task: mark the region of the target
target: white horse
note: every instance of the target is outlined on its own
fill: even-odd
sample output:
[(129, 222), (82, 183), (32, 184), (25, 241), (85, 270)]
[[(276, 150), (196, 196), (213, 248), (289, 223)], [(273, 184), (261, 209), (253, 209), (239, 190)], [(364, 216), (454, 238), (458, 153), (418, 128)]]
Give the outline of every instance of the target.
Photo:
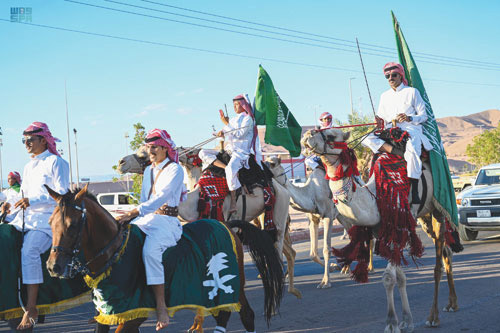
[[(452, 254), (450, 248), (445, 243), (445, 218), (434, 205), (432, 195), (428, 195), (425, 199), (425, 203), (417, 216), (424, 230), (433, 240), (435, 245), (436, 259), (434, 274), (434, 292), (433, 303), (426, 324), (433, 327), (439, 326), (438, 295), (439, 282), (442, 274), (443, 260), (448, 279), (449, 293), (449, 300), (447, 306), (442, 310), (451, 312), (459, 310), (455, 289), (452, 270)], [(340, 214), (354, 221), (354, 225), (374, 227), (380, 223), (380, 216), (374, 195), (376, 191), (373, 178), (364, 186), (357, 186), (355, 191), (347, 184), (353, 181), (349, 176), (336, 181), (330, 181), (330, 187), (333, 193), (344, 192), (343, 199), (339, 201), (337, 208)], [(400, 266), (394, 265), (389, 262), (383, 274), (383, 283), (386, 290), (388, 309), (385, 332), (413, 331), (414, 325), (406, 291), (406, 275)], [(327, 167), (327, 172), (330, 177), (334, 177), (335, 169), (340, 165), (339, 156), (343, 150), (330, 146), (335, 142), (345, 142), (350, 135), (337, 129), (329, 129), (322, 132), (312, 130), (305, 133), (301, 142), (309, 151), (320, 156), (323, 162)], [(398, 319), (394, 307), (393, 289), (396, 284), (399, 288), (403, 310), (403, 316), (402, 321), (398, 323)], [(433, 193), (432, 177), (429, 164), (424, 163), (424, 169), (423, 173), (428, 185), (428, 193)], [(422, 182), (419, 182), (419, 191), (422, 199)], [(343, 166), (344, 172), (348, 166)]]

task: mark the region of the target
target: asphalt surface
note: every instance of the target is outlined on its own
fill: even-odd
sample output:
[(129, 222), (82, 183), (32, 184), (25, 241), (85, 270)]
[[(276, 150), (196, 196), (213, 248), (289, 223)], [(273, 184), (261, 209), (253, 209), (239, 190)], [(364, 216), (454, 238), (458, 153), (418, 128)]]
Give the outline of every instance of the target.
[[(358, 284), (337, 272), (331, 273), (332, 289), (316, 289), (322, 275), (322, 268), (308, 259), (309, 249), (309, 241), (293, 243), (297, 252), (296, 265), (296, 287), (300, 289), (304, 297), (300, 300), (289, 294), (285, 294), (281, 306), (280, 314), (272, 318), (270, 327), (266, 326), (263, 316), (263, 294), (261, 282), (257, 278), (257, 270), (248, 258), (245, 271), (247, 278), (246, 294), (256, 315), (256, 332), (381, 332), (385, 329), (386, 306), (385, 291), (380, 279), (387, 262), (379, 257), (374, 258), (375, 273), (370, 275), (370, 283)], [(481, 232), (478, 240), (464, 243), (465, 249), (462, 253), (454, 255), (454, 275), (460, 310), (454, 314), (440, 311), (447, 304), (448, 290), (445, 272), (441, 278), (439, 300), (440, 318), (441, 326), (431, 332), (500, 332), (500, 234), (493, 232)], [(424, 256), (420, 259), (418, 268), (412, 263), (405, 270), (407, 277), (407, 290), (415, 325), (415, 332), (430, 332), (430, 328), (425, 328), (425, 321), (431, 307), (434, 281), (433, 276), (435, 259), (433, 242), (421, 231), (419, 233), (426, 249)], [(90, 303), (62, 313), (47, 316), (46, 323), (37, 326), (34, 332), (92, 332), (94, 328), (86, 323), (93, 313), (93, 308)], [(177, 313), (171, 320), (171, 324), (164, 332), (185, 332), (192, 322), (193, 312), (185, 310)], [(228, 323), (228, 332), (245, 332), (238, 316), (235, 312)], [(150, 318), (141, 328), (141, 332), (154, 332), (154, 318)], [(214, 318), (207, 317), (204, 327), (207, 332), (212, 332), (215, 326)], [(401, 304), (397, 288), (394, 295), (397, 313), (401, 318)], [(348, 242), (339, 240), (340, 232), (333, 235), (332, 244), (336, 246), (343, 246)], [(10, 331), (5, 323), (0, 323), (0, 332)]]

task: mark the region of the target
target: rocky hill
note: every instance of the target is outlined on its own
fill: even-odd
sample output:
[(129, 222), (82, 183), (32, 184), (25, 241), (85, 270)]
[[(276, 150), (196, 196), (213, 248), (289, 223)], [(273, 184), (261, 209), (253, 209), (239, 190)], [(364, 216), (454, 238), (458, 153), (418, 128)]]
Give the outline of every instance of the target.
[(490, 130), (498, 127), (500, 120), (500, 110), (494, 109), (460, 117), (450, 117), (438, 118), (437, 121), (441, 135), (443, 144), (446, 151), (451, 169), (457, 172), (463, 170), (466, 164), (470, 169), (470, 165), (467, 161), (467, 157), (465, 153), (467, 145), (471, 143), (473, 138), (486, 130)]

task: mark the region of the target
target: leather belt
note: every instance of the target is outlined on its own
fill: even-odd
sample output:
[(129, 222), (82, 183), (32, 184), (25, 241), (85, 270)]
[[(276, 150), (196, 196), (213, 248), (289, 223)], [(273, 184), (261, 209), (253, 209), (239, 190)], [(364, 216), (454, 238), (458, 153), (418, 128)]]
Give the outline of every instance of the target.
[(176, 207), (167, 206), (169, 205), (165, 204), (155, 211), (155, 214), (171, 216), (176, 217), (178, 216), (178, 209), (177, 205)]

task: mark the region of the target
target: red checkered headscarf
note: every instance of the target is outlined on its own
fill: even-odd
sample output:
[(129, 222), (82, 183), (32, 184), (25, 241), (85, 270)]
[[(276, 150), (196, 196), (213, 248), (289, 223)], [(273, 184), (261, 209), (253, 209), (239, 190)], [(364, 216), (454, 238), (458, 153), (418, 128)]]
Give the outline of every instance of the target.
[(156, 145), (161, 146), (167, 148), (167, 154), (169, 159), (177, 163), (179, 162), (178, 152), (175, 150), (176, 146), (167, 131), (159, 129), (153, 129), (148, 132), (146, 138), (146, 145)]
[(28, 135), (34, 135), (41, 136), (45, 138), (47, 142), (47, 149), (53, 154), (60, 156), (60, 155), (57, 151), (56, 147), (56, 143), (61, 141), (57, 138), (53, 137), (46, 123), (40, 122), (34, 122), (30, 125), (23, 131), (23, 135), (27, 136)]
[(254, 121), (253, 132), (253, 136), (251, 146), (253, 148), (255, 153), (256, 153), (256, 143), (258, 132), (257, 127), (255, 121), (255, 116), (247, 94), (240, 94), (233, 98), (233, 102), (238, 101), (245, 111), (245, 113), (251, 117)]
[(8, 173), (8, 177), (12, 177), (12, 178), (16, 179), (17, 182), (20, 186), (21, 182), (21, 177), (19, 173), (20, 172), (15, 171)]
[(384, 75), (387, 74), (396, 73), (400, 74), (402, 78), (402, 82), (406, 85), (408, 85), (408, 83), (405, 76), (405, 72), (403, 67), (401, 64), (393, 62), (388, 62), (390, 63), (385, 64), (383, 68), (383, 71)]
[[(332, 115), (328, 112), (323, 112), (320, 116), (320, 118), (319, 118), (323, 128), (331, 127), (332, 121)], [(325, 118), (329, 119), (325, 122), (321, 120)]]

